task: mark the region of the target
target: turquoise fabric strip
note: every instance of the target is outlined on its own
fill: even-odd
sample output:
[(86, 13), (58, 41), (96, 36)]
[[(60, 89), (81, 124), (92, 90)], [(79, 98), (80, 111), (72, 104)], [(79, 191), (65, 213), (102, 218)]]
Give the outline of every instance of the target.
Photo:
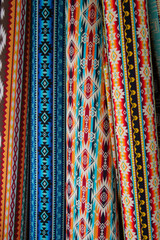
[(31, 104), (32, 108), (31, 117), (31, 155), (30, 208), (30, 239), (64, 239), (65, 233), (65, 148), (65, 43), (64, 39), (65, 31), (65, 1), (42, 0), (38, 1), (32, 1), (32, 57), (31, 92)]

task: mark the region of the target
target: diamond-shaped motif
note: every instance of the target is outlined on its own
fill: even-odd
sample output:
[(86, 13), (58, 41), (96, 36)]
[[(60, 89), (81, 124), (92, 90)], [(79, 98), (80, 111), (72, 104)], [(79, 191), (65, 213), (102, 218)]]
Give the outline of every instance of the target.
[(114, 14), (111, 12), (109, 12), (108, 16), (107, 14), (107, 19), (110, 23), (113, 22), (114, 18)]
[(47, 114), (45, 113), (43, 113), (41, 117), (41, 119), (45, 124), (49, 118)]
[(49, 48), (47, 44), (45, 43), (44, 43), (41, 48), (42, 52), (45, 54), (47, 54), (49, 50)]
[(48, 153), (49, 152), (47, 148), (44, 146), (41, 150), (42, 155), (45, 157)]
[(144, 77), (148, 79), (150, 77), (151, 73), (150, 68), (146, 65), (144, 65), (141, 69), (141, 71), (140, 71), (143, 76)]
[(87, 169), (87, 168), (93, 164), (94, 160), (86, 149), (84, 149), (82, 153), (79, 155), (78, 160), (80, 162), (81, 166), (85, 172)]
[(141, 26), (138, 30), (138, 34), (141, 38), (145, 40), (148, 36), (148, 32), (146, 27), (142, 25)]
[(118, 49), (114, 48), (115, 49), (111, 49), (109, 52), (109, 56), (110, 60), (114, 65), (118, 63), (120, 61), (121, 57), (121, 53)]
[(98, 10), (95, 4), (96, 3), (92, 3), (83, 13), (84, 17), (87, 19), (91, 26), (100, 18), (100, 15)]
[(70, 199), (74, 192), (72, 184), (70, 180), (67, 182), (67, 194), (69, 199)]
[(124, 93), (123, 90), (116, 86), (115, 86), (113, 90), (113, 97), (114, 97), (116, 101), (122, 101), (120, 100), (124, 97)]
[(49, 15), (50, 13), (47, 8), (44, 8), (42, 12), (43, 17), (46, 19)]
[(150, 153), (154, 153), (156, 151), (157, 147), (157, 145), (155, 141), (154, 140), (150, 140), (147, 144), (146, 150), (147, 149)]
[(146, 107), (146, 111), (148, 114), (148, 116), (152, 116), (154, 109), (153, 110), (153, 105), (150, 103), (148, 103)]
[(47, 188), (49, 184), (47, 180), (46, 179), (42, 179), (44, 180), (41, 182), (42, 187), (45, 189)]
[(71, 41), (68, 48), (68, 53), (71, 63), (73, 61), (78, 51), (78, 49), (74, 42), (71, 40)]
[(122, 172), (123, 173), (128, 173), (130, 171), (130, 167), (128, 163), (124, 160), (122, 160), (121, 162), (120, 160), (119, 166), (120, 164), (120, 169)]
[(93, 82), (89, 76), (88, 76), (86, 80), (81, 84), (80, 89), (87, 99), (89, 99), (97, 90), (98, 89), (94, 82)]
[(41, 217), (43, 221), (46, 221), (48, 217), (48, 216), (45, 211), (43, 213), (42, 211)]
[(116, 130), (119, 137), (120, 138), (125, 138), (123, 137), (127, 136), (128, 132), (127, 127), (126, 127), (123, 125), (117, 125), (117, 126)]
[(107, 186), (103, 186), (100, 190), (96, 195), (95, 197), (96, 199), (102, 207), (102, 208), (106, 208), (104, 207), (107, 205), (111, 198), (111, 194), (107, 188), (105, 187)]
[(106, 137), (108, 136), (109, 128), (109, 122), (107, 114), (106, 114), (99, 124), (99, 126), (102, 131)]
[(129, 239), (133, 239), (133, 240), (137, 239), (135, 231), (134, 233), (131, 228), (128, 228), (126, 231), (126, 238)]
[(68, 126), (69, 132), (71, 132), (75, 124), (73, 114), (70, 112), (69, 111), (68, 118)]
[(45, 77), (41, 83), (42, 87), (45, 89), (48, 87), (49, 83), (47, 79)]
[(88, 225), (83, 218), (76, 224), (76, 226), (77, 230), (81, 239), (84, 239), (91, 231)]
[(116, 20), (118, 16), (115, 10), (114, 12), (112, 8), (112, 10), (110, 9), (109, 8), (105, 16), (106, 19), (108, 24), (110, 25), (114, 23)]

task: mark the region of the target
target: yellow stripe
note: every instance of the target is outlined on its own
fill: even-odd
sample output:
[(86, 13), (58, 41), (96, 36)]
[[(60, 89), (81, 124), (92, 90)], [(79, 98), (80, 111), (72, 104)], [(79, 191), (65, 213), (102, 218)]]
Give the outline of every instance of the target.
[[(136, 79), (137, 92), (138, 106), (139, 120), (140, 126), (141, 144), (142, 156), (143, 164), (144, 174), (144, 178), (145, 192), (148, 193), (147, 182), (147, 178), (145, 168), (146, 170), (145, 152), (144, 153), (145, 147), (144, 141), (145, 142), (143, 135), (143, 129), (142, 131), (143, 126), (143, 122), (141, 117), (142, 111), (141, 107), (140, 92), (139, 90), (140, 88), (139, 80), (138, 69), (139, 68), (135, 67)], [(130, 4), (131, 22), (133, 31), (132, 32), (133, 42), (133, 46), (135, 66), (138, 66), (137, 58), (136, 56), (137, 52), (136, 45), (136, 38), (135, 34), (136, 30), (134, 24), (134, 15), (131, 1), (130, 0)], [(149, 238), (152, 239), (151, 235), (151, 231), (152, 227), (150, 223), (150, 218), (149, 203), (148, 194), (146, 194), (146, 204), (147, 214), (148, 224)]]
[[(136, 161), (132, 162), (132, 169), (133, 169), (132, 173), (134, 184), (135, 185), (134, 189), (135, 195), (134, 193), (135, 205), (137, 218), (137, 222), (138, 226), (137, 225), (138, 238), (141, 239), (140, 227), (139, 216), (138, 200), (137, 195), (137, 188), (136, 175), (135, 166), (135, 162)], [(120, 20), (121, 35), (122, 43), (122, 49), (123, 59), (127, 60), (126, 59), (125, 51), (126, 53), (124, 38), (123, 24), (122, 9), (121, 4), (121, 0), (118, 0), (118, 4)], [(130, 106), (129, 101), (126, 101), (128, 111), (128, 123), (130, 139), (131, 157), (131, 161), (134, 160), (134, 152), (133, 145), (132, 130), (132, 126), (130, 110)], [(126, 62), (125, 60), (123, 65), (124, 67), (124, 77), (126, 89), (126, 98), (129, 99), (129, 93), (128, 88), (129, 90), (128, 83), (127, 78), (128, 80), (127, 71)]]
[(5, 125), (4, 130), (5, 128), (4, 134), (5, 138), (4, 147), (4, 167), (3, 172), (4, 170), (3, 177), (3, 182), (2, 201), (2, 209), (1, 224), (0, 239), (4, 239), (3, 234), (3, 229), (5, 221), (4, 219), (5, 217), (5, 193), (6, 189), (7, 165), (8, 163), (7, 158), (8, 146), (9, 140), (8, 142), (9, 134), (9, 128), (10, 110), (10, 99), (11, 87), (11, 83), (12, 61), (13, 53), (12, 49), (13, 45), (14, 27), (14, 20), (15, 14), (14, 16), (15, 10), (15, 4), (12, 4), (12, 6), (10, 10), (11, 12), (10, 17), (11, 15), (11, 22), (10, 27), (11, 29), (9, 33), (10, 35), (10, 44), (9, 48), (8, 61), (9, 63), (7, 67), (8, 67), (7, 73), (8, 71), (7, 80), (7, 89), (6, 104), (6, 108), (5, 113), (6, 111), (5, 118), (6, 118), (4, 124)]

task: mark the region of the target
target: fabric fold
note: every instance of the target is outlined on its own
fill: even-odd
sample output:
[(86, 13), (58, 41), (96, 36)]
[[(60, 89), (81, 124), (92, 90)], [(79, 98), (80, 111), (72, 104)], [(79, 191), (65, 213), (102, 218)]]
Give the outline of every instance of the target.
[(0, 0), (0, 240), (28, 240), (48, 239), (59, 240), (117, 240), (122, 239), (131, 240), (160, 240), (160, 163), (158, 154), (159, 126), (160, 40), (160, 3), (156, 0), (20, 0)]
[(104, 76), (102, 67), (103, 63), (103, 45), (102, 10), (101, 1), (71, 1), (67, 1), (66, 14), (66, 23), (67, 27), (66, 31), (67, 73), (67, 162), (66, 221), (66, 239), (118, 239), (119, 232), (118, 228), (116, 183), (115, 168), (113, 162), (113, 157), (111, 143), (111, 134), (109, 125)]
[[(158, 145), (156, 136), (155, 121), (155, 110), (153, 92), (153, 84), (149, 38), (149, 34), (148, 17), (146, 7), (146, 2), (137, 0), (113, 1), (103, 0), (104, 9), (105, 35), (107, 50), (107, 55), (109, 64), (110, 84), (111, 88), (110, 90), (113, 103), (113, 116), (115, 129), (114, 133), (116, 141), (119, 176), (122, 206), (122, 216), (124, 229), (125, 239), (159, 239), (160, 230), (159, 225), (160, 197), (160, 192), (158, 166)], [(107, 81), (106, 86), (109, 86)]]

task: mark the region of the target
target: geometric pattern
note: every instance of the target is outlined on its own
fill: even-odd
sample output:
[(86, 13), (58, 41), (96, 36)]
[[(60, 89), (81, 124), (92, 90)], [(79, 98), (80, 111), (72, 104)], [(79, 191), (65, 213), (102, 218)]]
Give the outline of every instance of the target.
[(101, 17), (99, 12), (97, 8), (95, 3), (92, 3), (83, 13), (84, 17), (87, 19), (91, 26), (93, 26), (97, 20)]
[(85, 172), (88, 168), (88, 167), (92, 165), (94, 161), (94, 160), (90, 155), (86, 149), (85, 148), (78, 158), (78, 160), (81, 165), (81, 166)]
[(69, 112), (68, 115), (68, 128), (70, 132), (71, 132), (74, 127), (75, 123), (75, 122), (72, 112)]
[(67, 184), (68, 194), (69, 200), (71, 198), (74, 193), (74, 191), (71, 181), (69, 180)]
[[(102, 69), (103, 53), (103, 47), (102, 8), (101, 1), (88, 1), (76, 0), (76, 1), (66, 1), (66, 47), (67, 51), (66, 68), (67, 117), (67, 161), (66, 192), (66, 239), (111, 239), (114, 233), (115, 239), (119, 238), (117, 210), (116, 183), (115, 168), (112, 156), (111, 142), (108, 115), (105, 87), (105, 81)], [(99, 221), (102, 224), (94, 224)], [(107, 226), (106, 222), (110, 222)]]
[(88, 100), (93, 94), (95, 92), (98, 90), (97, 86), (96, 86), (89, 76), (88, 76), (84, 83), (82, 84), (81, 84), (80, 88), (82, 92), (85, 96)]
[(80, 239), (84, 239), (90, 232), (91, 231), (89, 227), (83, 218), (76, 224), (76, 227), (79, 233)]
[[(160, 165), (158, 157), (158, 149), (157, 134), (160, 141), (160, 125), (159, 121), (160, 95), (160, 6), (159, 0), (102, 0), (32, 0), (0, 0), (0, 239), (54, 239), (58, 240), (65, 239), (89, 239), (101, 240), (110, 239), (160, 239)], [(154, 95), (156, 100), (156, 107), (154, 101)]]
[(109, 122), (108, 117), (106, 114), (99, 124), (100, 127), (105, 136), (107, 137), (109, 132)]
[(159, 239), (160, 235), (160, 229), (157, 221), (154, 221), (155, 212), (159, 212), (160, 206), (160, 191), (158, 165), (158, 157), (155, 118), (155, 109), (153, 95), (151, 64), (150, 54), (149, 35), (148, 19), (146, 2), (139, 0), (113, 1), (104, 0), (103, 3), (104, 16), (108, 16), (105, 19), (105, 37), (106, 55), (105, 60), (108, 65), (109, 79), (106, 73), (106, 91), (110, 93), (108, 105), (111, 106), (111, 113), (109, 119), (114, 126), (113, 133), (113, 139), (115, 148), (117, 152), (118, 173), (120, 181), (119, 191), (119, 195), (121, 199), (122, 209), (122, 214), (124, 234), (123, 238), (128, 239)]
[(148, 4), (148, 8), (149, 18), (150, 28), (151, 42), (152, 58), (153, 74), (154, 86), (155, 102), (156, 106), (157, 124), (159, 148), (160, 148), (160, 44), (159, 40), (160, 36), (160, 4), (158, 0), (149, 1), (147, 2)]
[(68, 52), (71, 63), (73, 61), (75, 57), (78, 52), (78, 49), (73, 41), (71, 39), (70, 45), (69, 43)]
[(111, 194), (106, 187), (107, 186), (103, 186), (100, 190), (96, 195), (95, 197), (97, 201), (98, 201), (102, 208), (105, 208), (110, 200), (111, 198)]
[(29, 225), (30, 231), (29, 239), (35, 239), (39, 238), (46, 239), (64, 239), (65, 216), (64, 212), (65, 202), (65, 125), (65, 78), (64, 74), (65, 54), (65, 46), (64, 42), (65, 32), (64, 33), (65, 25), (65, 2), (61, 0), (59, 1), (40, 1), (34, 0), (32, 3), (32, 46), (31, 57), (32, 61), (31, 68), (31, 139), (31, 157), (30, 206), (30, 221)]
[(28, 150), (27, 146), (28, 132), (28, 100), (29, 78), (29, 70), (30, 26), (31, 1), (28, 1), (28, 8), (25, 1), (17, 1), (13, 5), (13, 1), (3, 0), (0, 3), (0, 62), (0, 110), (1, 114), (0, 121), (0, 217), (0, 239), (25, 239), (27, 226), (25, 219), (25, 211), (28, 212), (28, 176), (27, 172), (28, 160)]
[(65, 188), (65, 182), (66, 162), (65, 164), (66, 158), (66, 98), (66, 93), (65, 95), (66, 88), (65, 65), (65, 58), (66, 52), (65, 43), (64, 39), (65, 39), (65, 0), (61, 0), (59, 1), (54, 1), (54, 15), (57, 20), (57, 24), (55, 25), (54, 36), (54, 55), (53, 78), (54, 76), (53, 85), (54, 83), (53, 90), (53, 105), (57, 107), (54, 108), (54, 122), (52, 123), (54, 127), (53, 141), (54, 145), (54, 149), (53, 166), (54, 167), (53, 182), (55, 187), (53, 192), (54, 197), (52, 201), (57, 204), (53, 204), (54, 208), (54, 215), (52, 211), (52, 239), (65, 239)]
[[(53, 119), (52, 118), (53, 114), (52, 109), (53, 84), (52, 77), (52, 70), (45, 68), (44, 61), (46, 64), (50, 64), (51, 68), (53, 68), (52, 58), (53, 52), (53, 36), (52, 32), (53, 28), (51, 27), (50, 28), (51, 33), (42, 31), (43, 28), (46, 27), (52, 26), (53, 22), (53, 17), (52, 19), (53, 11), (53, 5), (50, 1), (47, 3), (40, 1), (39, 6), (38, 20), (39, 24), (38, 54), (38, 66), (42, 66), (38, 68), (38, 90), (37, 88), (38, 96), (38, 152), (38, 163), (37, 161), (38, 170), (37, 174), (38, 180), (38, 185), (37, 192), (38, 190), (37, 215), (37, 233), (39, 237), (47, 238), (51, 236), (52, 222), (52, 160), (53, 156), (52, 145), (52, 134), (45, 135), (49, 128), (52, 133), (52, 123)], [(46, 102), (45, 100), (48, 96), (48, 101)], [(37, 31), (37, 29), (33, 29), (33, 31)], [(44, 201), (45, 198), (48, 201)]]

